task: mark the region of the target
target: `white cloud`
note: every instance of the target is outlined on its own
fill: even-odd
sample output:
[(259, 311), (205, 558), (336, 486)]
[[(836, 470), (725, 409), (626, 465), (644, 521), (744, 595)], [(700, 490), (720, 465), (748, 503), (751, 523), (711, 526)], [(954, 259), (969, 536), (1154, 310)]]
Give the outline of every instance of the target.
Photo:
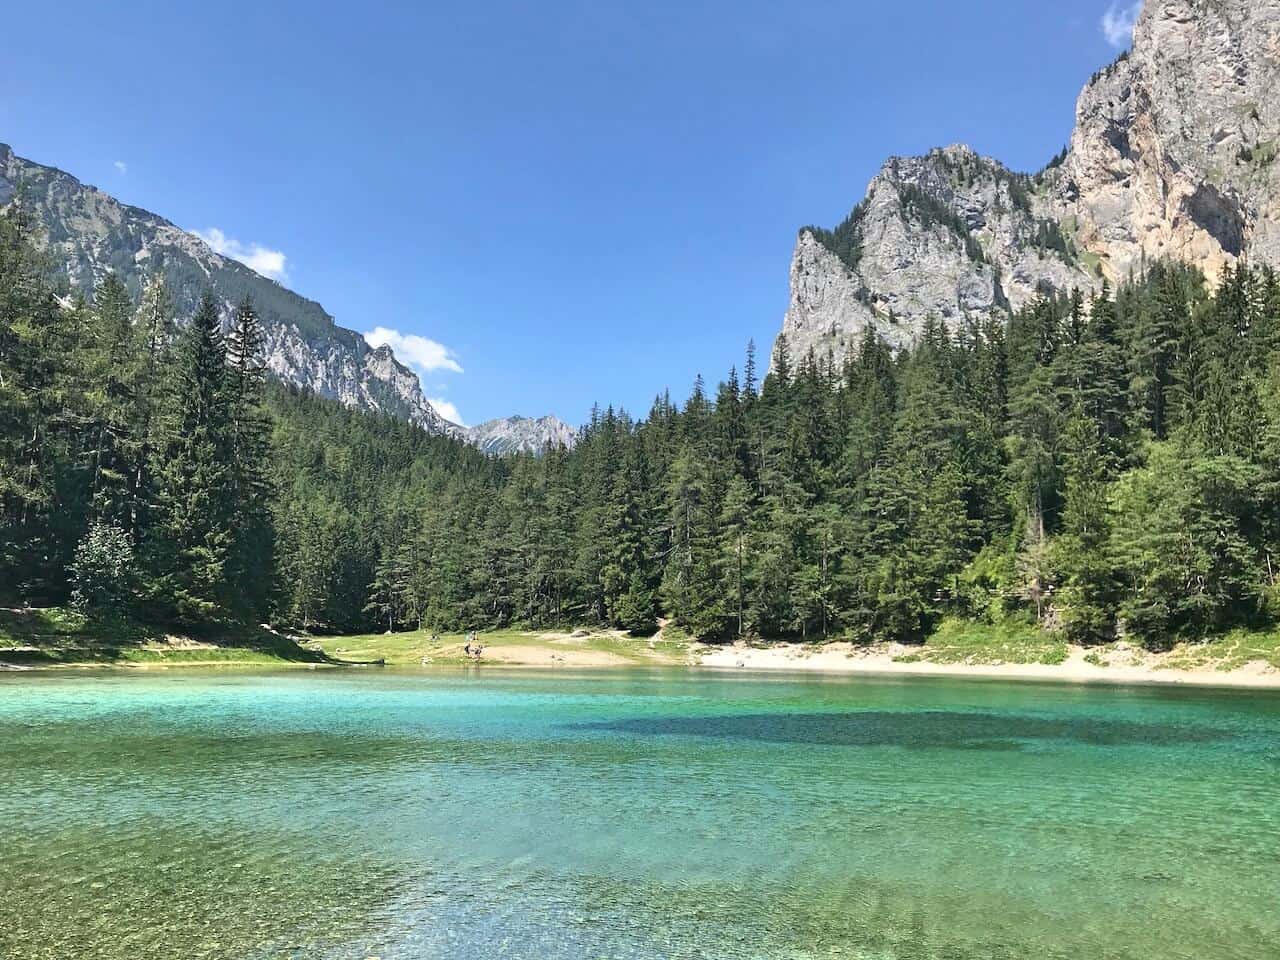
[(396, 330), (379, 326), (363, 334), (366, 341), (374, 348), (389, 344), (401, 360), (425, 373), (442, 370), (458, 373), (464, 372), (452, 350), (439, 342), (413, 334), (404, 334)]
[(459, 426), (467, 426), (463, 420), (455, 405), (451, 402), (441, 398), (431, 397), (427, 397), (428, 401), (433, 408), (443, 417), (447, 420)]
[(128, 168), (127, 163), (121, 160), (115, 160), (113, 165), (119, 174), (123, 175), (127, 173)]
[(237, 240), (226, 235), (221, 229), (214, 227), (204, 231), (196, 230), (191, 232), (210, 246), (215, 252), (239, 261), (263, 276), (282, 282), (287, 281), (287, 256), (281, 251), (269, 249), (257, 243), (243, 244)]
[(1142, 5), (1142, 0), (1135, 0), (1135, 2), (1125, 5), (1114, 1), (1101, 18), (1100, 27), (1108, 43), (1118, 49), (1126, 47), (1132, 42), (1133, 30)]

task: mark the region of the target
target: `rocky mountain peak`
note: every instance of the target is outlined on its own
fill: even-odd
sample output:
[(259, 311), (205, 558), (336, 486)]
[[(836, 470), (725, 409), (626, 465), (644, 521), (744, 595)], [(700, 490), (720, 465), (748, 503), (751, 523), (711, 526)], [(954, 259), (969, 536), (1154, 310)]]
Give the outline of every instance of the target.
[(556, 447), (573, 448), (577, 438), (577, 430), (553, 416), (533, 418), (516, 415), (492, 420), (472, 427), (457, 427), (460, 435), (484, 452), (496, 455), (511, 453), (532, 453), (537, 454)]
[[(414, 372), (398, 360), (390, 346), (370, 347), (359, 333), (342, 327), (318, 304), (257, 273), (240, 262), (217, 253), (199, 237), (150, 212), (123, 203), (63, 171), (18, 157), (7, 144), (0, 143), (0, 207), (19, 198), (41, 228), (39, 238), (70, 287), (89, 295), (110, 271), (117, 274), (136, 297), (151, 274), (162, 272), (172, 294), (179, 323), (191, 315), (203, 291), (211, 288), (222, 307), (226, 326), (236, 305), (246, 294), (252, 297), (264, 324), (264, 361), (274, 377), (349, 406), (399, 415), (432, 433), (456, 433), (459, 428), (445, 420), (429, 403)], [(556, 431), (546, 428), (536, 435), (556, 435)]]
[(1132, 50), (1093, 76), (1078, 99), (1075, 126), (1067, 153), (1035, 175), (1019, 173), (960, 144), (886, 161), (851, 214), (836, 229), (802, 228), (791, 264), (791, 296), (782, 331), (791, 357), (830, 355), (838, 362), (868, 329), (896, 348), (913, 342), (930, 315), (954, 330), (1021, 306), (1043, 292), (1096, 289), (1104, 277), (1116, 283), (1161, 256), (1190, 261), (1214, 279), (1225, 265), (1243, 257), (1280, 264), (1280, 163), (1280, 104), (1272, 94), (1280, 77), (1280, 0), (1148, 0), (1138, 20)]

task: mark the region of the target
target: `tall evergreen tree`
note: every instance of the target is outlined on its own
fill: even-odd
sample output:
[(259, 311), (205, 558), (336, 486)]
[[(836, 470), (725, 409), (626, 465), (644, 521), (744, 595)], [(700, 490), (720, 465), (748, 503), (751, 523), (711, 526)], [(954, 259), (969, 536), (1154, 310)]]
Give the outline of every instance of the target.
[(225, 404), (228, 425), (226, 477), (231, 512), (231, 542), (228, 548), (226, 577), (235, 604), (242, 613), (259, 618), (266, 614), (272, 583), (274, 538), (270, 504), (273, 497), (266, 466), (270, 453), (270, 426), (263, 410), (264, 370), (261, 354), (264, 338), (259, 317), (248, 297), (237, 308), (226, 345)]
[(155, 601), (172, 605), (178, 616), (191, 620), (220, 614), (231, 606), (231, 587), (227, 581), (228, 561), (235, 542), (235, 503), (230, 464), (235, 445), (228, 398), (226, 352), (216, 300), (206, 292), (183, 338), (172, 378), (161, 448), (156, 451), (154, 471), (158, 488), (156, 525), (148, 532), (147, 550), (157, 574)]
[(1061, 589), (1055, 599), (1063, 627), (1072, 639), (1088, 642), (1104, 640), (1112, 636), (1115, 614), (1114, 603), (1115, 585), (1110, 555), (1110, 526), (1107, 501), (1107, 467), (1097, 422), (1086, 413), (1083, 403), (1078, 402), (1065, 431), (1064, 468), (1065, 491), (1062, 532), (1055, 545), (1055, 565), (1061, 578)]

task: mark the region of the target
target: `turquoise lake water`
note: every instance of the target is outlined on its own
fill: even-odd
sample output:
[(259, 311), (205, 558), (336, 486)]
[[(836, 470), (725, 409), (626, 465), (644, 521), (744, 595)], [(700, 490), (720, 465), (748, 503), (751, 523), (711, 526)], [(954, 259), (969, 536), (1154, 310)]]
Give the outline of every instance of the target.
[(47, 958), (771, 958), (1280, 958), (1280, 693), (1179, 688), (1087, 686), (922, 679), (814, 679), (689, 671), (515, 672), (475, 671), (84, 674), (0, 677), (0, 957)]

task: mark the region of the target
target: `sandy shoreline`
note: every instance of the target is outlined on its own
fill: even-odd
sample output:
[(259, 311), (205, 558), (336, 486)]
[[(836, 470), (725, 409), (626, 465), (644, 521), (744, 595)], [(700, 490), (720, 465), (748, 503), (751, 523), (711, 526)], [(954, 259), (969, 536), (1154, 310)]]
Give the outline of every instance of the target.
[[(482, 636), (484, 651), (479, 661), (466, 656), (461, 643), (443, 643), (426, 650), (411, 641), (400, 650), (382, 648), (383, 635), (352, 639), (366, 641), (356, 646), (337, 637), (323, 649), (331, 659), (322, 662), (196, 657), (208, 646), (188, 643), (147, 645), (147, 650), (172, 653), (174, 659), (143, 662), (89, 660), (42, 664), (8, 662), (0, 649), (0, 672), (78, 668), (147, 670), (189, 667), (290, 667), (311, 669), (362, 666), (419, 669), (435, 666), (471, 665), (521, 669), (574, 669), (603, 670), (642, 667), (728, 671), (794, 672), (835, 676), (870, 675), (924, 676), (1083, 683), (1157, 684), (1280, 689), (1280, 671), (1265, 660), (1234, 656), (1231, 669), (1219, 669), (1214, 662), (1188, 663), (1186, 652), (1154, 653), (1121, 643), (1102, 648), (1066, 647), (1066, 658), (1059, 663), (997, 661), (988, 651), (985, 659), (967, 658), (953, 648), (882, 643), (865, 646), (839, 641), (817, 646), (794, 643), (711, 645), (694, 642), (663, 648), (658, 638), (634, 639), (619, 631), (549, 632)], [(393, 644), (408, 635), (384, 635)], [(304, 649), (320, 652), (320, 647), (305, 641)]]
[(1125, 662), (1100, 665), (1086, 661), (1089, 650), (1072, 646), (1065, 661), (1058, 664), (1018, 663), (945, 663), (896, 659), (920, 654), (920, 649), (894, 644), (863, 648), (844, 643), (833, 643), (816, 649), (798, 644), (778, 644), (760, 648), (741, 644), (724, 647), (703, 647), (696, 652), (697, 664), (704, 667), (742, 670), (811, 672), (836, 675), (871, 674), (991, 678), (1084, 683), (1094, 682), (1193, 685), (1259, 688), (1280, 688), (1280, 673), (1264, 661), (1252, 661), (1237, 669), (1223, 671), (1208, 666), (1189, 669), (1165, 666), (1161, 654), (1129, 653)]

